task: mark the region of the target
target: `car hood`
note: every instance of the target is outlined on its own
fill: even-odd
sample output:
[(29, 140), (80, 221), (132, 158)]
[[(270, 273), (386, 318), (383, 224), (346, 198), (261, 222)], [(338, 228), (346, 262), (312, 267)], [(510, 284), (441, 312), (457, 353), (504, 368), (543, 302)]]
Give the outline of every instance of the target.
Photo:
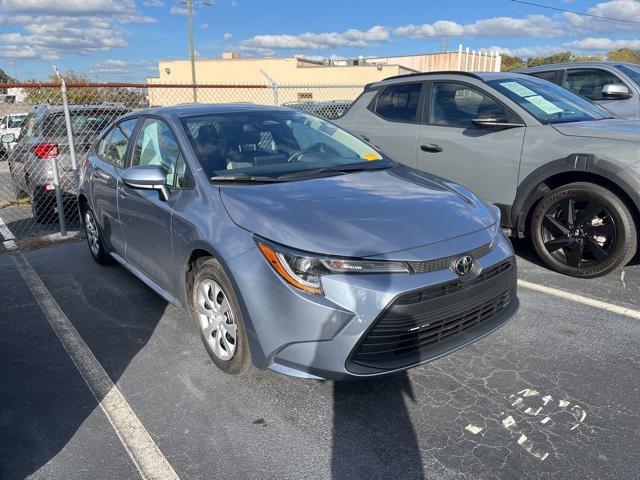
[(635, 142), (640, 142), (640, 120), (636, 119), (604, 119), (606, 120), (563, 123), (552, 125), (556, 130), (565, 135), (571, 136), (603, 138), (613, 140), (621, 140)]
[(389, 170), (363, 172), (282, 183), (255, 185), (221, 186), (220, 191), (223, 202), (230, 216), (236, 224), (262, 237), (287, 246), (310, 252), (351, 257), (366, 257), (400, 251), (443, 241), (485, 229), (495, 224), (494, 216), (478, 198), (459, 186), (403, 166), (397, 166)]

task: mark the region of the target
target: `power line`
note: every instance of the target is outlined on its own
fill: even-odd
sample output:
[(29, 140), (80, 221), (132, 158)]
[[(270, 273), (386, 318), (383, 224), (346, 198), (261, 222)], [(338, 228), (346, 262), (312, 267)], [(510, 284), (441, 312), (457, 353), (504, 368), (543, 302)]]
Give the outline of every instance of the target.
[(548, 5), (540, 4), (532, 2), (521, 0), (510, 0), (515, 3), (519, 3), (546, 9), (579, 15), (598, 19), (608, 21), (620, 22), (627, 23), (636, 24), (640, 25), (640, 22), (631, 20), (610, 17), (592, 14), (565, 9)]

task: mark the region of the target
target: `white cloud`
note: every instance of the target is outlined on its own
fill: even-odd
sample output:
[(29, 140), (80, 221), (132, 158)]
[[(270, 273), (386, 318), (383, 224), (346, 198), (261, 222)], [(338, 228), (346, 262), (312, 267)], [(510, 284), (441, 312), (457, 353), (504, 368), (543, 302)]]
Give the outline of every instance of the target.
[(148, 0), (143, 2), (143, 5), (147, 7), (156, 8), (161, 8), (165, 6), (165, 4), (163, 0)]
[(430, 24), (415, 25), (411, 24), (399, 27), (394, 30), (395, 35), (419, 39), (435, 37), (475, 37), (506, 38), (529, 37), (544, 37), (557, 36), (563, 33), (559, 24), (550, 18), (543, 15), (531, 15), (525, 18), (499, 17), (483, 19), (467, 24), (459, 24), (455, 22), (446, 20), (440, 20)]
[(127, 61), (116, 59), (109, 59), (104, 61), (93, 63), (85, 72), (91, 77), (103, 77), (99, 79), (111, 81), (126, 80), (136, 80), (140, 81), (144, 80), (148, 73), (156, 70), (157, 66), (146, 60), (132, 61)]
[(123, 25), (133, 23), (147, 23), (156, 22), (153, 18), (140, 14), (132, 0), (7, 0), (0, 0), (0, 24), (12, 27), (14, 31), (10, 31), (0, 35), (0, 58), (27, 58), (35, 60), (48, 60), (61, 58), (70, 55), (89, 55), (96, 52), (103, 52), (127, 46), (126, 35)]
[(573, 41), (565, 44), (565, 47), (582, 51), (592, 51), (596, 52), (601, 51), (603, 52), (611, 50), (615, 50), (623, 48), (640, 49), (640, 39), (616, 39), (592, 37), (582, 39)]
[(226, 33), (223, 35), (223, 39), (226, 41), (228, 41), (232, 39), (233, 37), (234, 36), (230, 33)]
[(379, 26), (375, 26), (366, 31), (354, 29), (350, 29), (342, 33), (313, 33), (309, 32), (296, 35), (258, 35), (241, 42), (240, 46), (247, 48), (278, 49), (325, 49), (333, 47), (367, 47), (372, 46), (379, 42), (386, 42), (389, 38), (389, 30), (385, 27)]
[(170, 13), (174, 15), (188, 15), (188, 9), (184, 7), (180, 7), (173, 5), (170, 10)]

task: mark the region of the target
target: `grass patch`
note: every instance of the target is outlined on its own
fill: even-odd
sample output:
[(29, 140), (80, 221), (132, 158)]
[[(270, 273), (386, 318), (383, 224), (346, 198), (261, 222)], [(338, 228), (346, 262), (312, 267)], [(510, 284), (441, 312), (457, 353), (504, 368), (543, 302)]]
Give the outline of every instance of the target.
[(5, 208), (15, 206), (23, 205), (27, 205), (31, 202), (30, 201), (28, 197), (26, 197), (21, 199), (15, 200), (1, 200), (0, 203), (0, 208)]

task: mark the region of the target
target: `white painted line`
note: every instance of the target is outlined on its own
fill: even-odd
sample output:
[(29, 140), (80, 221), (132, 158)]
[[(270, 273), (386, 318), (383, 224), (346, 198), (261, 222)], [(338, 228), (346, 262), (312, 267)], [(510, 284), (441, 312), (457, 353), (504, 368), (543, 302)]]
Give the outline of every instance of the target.
[(0, 234), (2, 237), (2, 243), (5, 248), (9, 251), (14, 251), (17, 247), (15, 242), (15, 238), (13, 234), (7, 226), (2, 218), (0, 216)]
[(109, 420), (124, 447), (136, 466), (142, 478), (146, 480), (178, 480), (178, 476), (122, 394), (114, 384), (82, 338), (59, 306), (29, 262), (15, 246), (14, 241), (2, 242), (14, 244), (12, 258), (18, 270), (46, 317), (48, 321), (89, 388), (99, 405)]
[(640, 319), (640, 311), (629, 308), (616, 305), (582, 296), (557, 289), (548, 287), (523, 280), (518, 280), (518, 285), (521, 287), (533, 290), (542, 293), (569, 300), (604, 310), (613, 313), (636, 319)]
[(482, 431), (483, 429), (484, 428), (471, 424), (467, 425), (464, 429), (475, 435)]

